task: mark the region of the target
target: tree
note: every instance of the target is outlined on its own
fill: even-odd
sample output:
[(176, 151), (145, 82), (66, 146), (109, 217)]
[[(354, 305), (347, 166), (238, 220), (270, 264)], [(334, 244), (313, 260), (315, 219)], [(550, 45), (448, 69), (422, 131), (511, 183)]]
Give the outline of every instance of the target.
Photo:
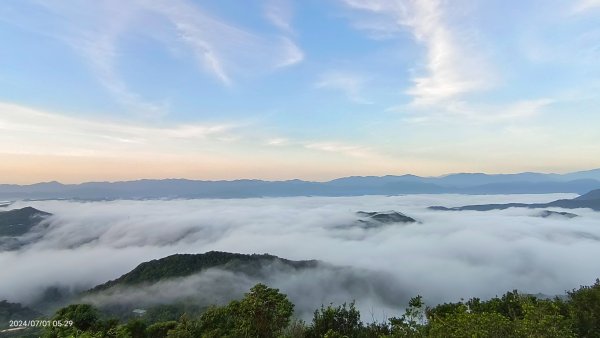
[(51, 326), (47, 327), (44, 333), (44, 337), (62, 337), (75, 336), (86, 331), (95, 332), (96, 327), (99, 323), (99, 317), (98, 310), (88, 304), (73, 304), (60, 309), (59, 309), (51, 320), (54, 321), (63, 323), (72, 322), (72, 326)]
[(127, 333), (128, 337), (133, 338), (143, 338), (147, 337), (146, 328), (147, 328), (147, 324), (143, 321), (139, 319), (133, 319), (135, 320), (130, 320), (127, 324), (123, 325)]
[(399, 318), (391, 318), (390, 320), (391, 330), (394, 337), (420, 337), (424, 336), (424, 331), (426, 328), (426, 310), (425, 305), (422, 299), (422, 296), (419, 295), (409, 300), (409, 305), (404, 314)]
[(485, 337), (504, 338), (515, 337), (513, 323), (506, 317), (498, 313), (476, 313), (462, 312), (460, 313), (453, 313), (441, 318), (439, 318), (429, 323), (428, 337), (434, 337), (455, 338), (470, 337), (487, 338)]
[(171, 330), (175, 329), (179, 322), (175, 321), (165, 321), (163, 322), (158, 322), (151, 325), (147, 327), (146, 331), (147, 335), (148, 338), (164, 338), (166, 337), (168, 332)]
[(326, 335), (330, 337), (345, 337), (357, 337), (363, 327), (363, 325), (360, 319), (360, 313), (355, 307), (355, 303), (353, 302), (348, 305), (345, 303), (337, 307), (330, 305), (326, 307), (323, 306), (314, 312), (313, 320), (306, 333), (307, 337), (312, 338), (322, 337)]
[(199, 327), (203, 337), (207, 338), (212, 337), (226, 337), (233, 336), (239, 326), (239, 301), (232, 301), (226, 306), (213, 306), (209, 308), (200, 316), (199, 323)]
[(196, 338), (202, 336), (202, 331), (198, 322), (194, 320), (188, 318), (188, 316), (184, 314), (180, 319), (176, 327), (172, 329), (167, 332), (167, 338)]
[(569, 303), (569, 311), (578, 335), (582, 337), (600, 337), (600, 279), (596, 279), (595, 285), (589, 286), (582, 286), (577, 290), (568, 291)]
[(277, 337), (290, 322), (294, 306), (287, 298), (285, 294), (280, 293), (278, 289), (270, 288), (263, 284), (259, 283), (252, 288), (239, 303), (239, 314), (240, 318), (239, 327), (239, 332), (245, 337), (253, 337), (266, 338)]
[(529, 299), (525, 299), (522, 304), (522, 308), (524, 312), (524, 318), (516, 322), (516, 329), (519, 336), (524, 337), (557, 338), (572, 338), (577, 337), (571, 328), (571, 322), (560, 313), (559, 305), (556, 301), (544, 300), (533, 302)]

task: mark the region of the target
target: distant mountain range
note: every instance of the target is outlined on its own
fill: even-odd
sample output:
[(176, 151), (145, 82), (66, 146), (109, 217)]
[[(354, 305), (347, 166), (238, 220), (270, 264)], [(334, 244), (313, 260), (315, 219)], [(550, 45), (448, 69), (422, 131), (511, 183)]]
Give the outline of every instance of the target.
[[(433, 206), (428, 208), (432, 210), (449, 211), (462, 211), (467, 210), (478, 211), (501, 210), (515, 207), (528, 208), (541, 208), (556, 207), (568, 209), (587, 208), (591, 209), (595, 211), (600, 211), (600, 189), (596, 189), (578, 197), (573, 199), (562, 199), (547, 203), (536, 203), (532, 204), (520, 203), (493, 204), (471, 205), (450, 208), (442, 206)], [(577, 216), (575, 214), (554, 212), (555, 216), (557, 213), (570, 218)], [(541, 217), (547, 217), (544, 212)]]
[(87, 200), (120, 199), (198, 198), (238, 198), (261, 197), (385, 195), (431, 193), (492, 194), (543, 193), (575, 193), (582, 194), (600, 187), (600, 169), (563, 174), (550, 174), (534, 173), (502, 174), (463, 173), (434, 177), (422, 177), (413, 175), (391, 176), (357, 176), (341, 178), (325, 182), (315, 182), (299, 180), (277, 181), (268, 181), (247, 179), (227, 181), (209, 181), (180, 179), (144, 180), (113, 182), (91, 182), (79, 184), (62, 184), (58, 182), (50, 182), (27, 185), (0, 184), (0, 199), (8, 200), (21, 199), (82, 199)]

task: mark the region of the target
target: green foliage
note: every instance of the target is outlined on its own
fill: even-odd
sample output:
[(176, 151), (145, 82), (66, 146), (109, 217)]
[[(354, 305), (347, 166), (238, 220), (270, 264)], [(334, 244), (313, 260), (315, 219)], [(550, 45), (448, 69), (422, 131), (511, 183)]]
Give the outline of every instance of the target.
[(168, 331), (166, 337), (171, 338), (191, 338), (202, 337), (202, 331), (198, 322), (194, 320), (189, 319), (186, 315), (183, 315), (176, 327), (173, 329)]
[(15, 319), (24, 320), (28, 320), (37, 318), (41, 316), (41, 314), (29, 308), (25, 307), (18, 303), (11, 303), (5, 300), (0, 301), (0, 330), (8, 328), (9, 321)]
[(98, 331), (97, 327), (99, 323), (99, 314), (98, 310), (88, 304), (74, 304), (65, 307), (58, 310), (53, 318), (50, 319), (53, 321), (68, 322), (72, 322), (72, 326), (54, 326), (48, 327), (45, 333), (45, 337), (62, 337), (77, 336), (80, 332), (84, 332), (93, 336)]
[(571, 327), (571, 323), (566, 317), (561, 314), (561, 304), (560, 300), (551, 301), (546, 300), (533, 301), (527, 298), (523, 300), (521, 305), (524, 312), (524, 319), (516, 321), (516, 328), (517, 336), (522, 337), (567, 338), (576, 337)]
[(281, 338), (302, 338), (306, 337), (306, 332), (307, 330), (305, 322), (301, 320), (297, 319), (292, 319), (290, 323), (283, 331), (281, 335)]
[(404, 314), (399, 318), (390, 318), (391, 330), (394, 336), (399, 337), (422, 337), (425, 329), (426, 313), (425, 305), (422, 299), (422, 296), (419, 295), (410, 299), (408, 308), (406, 309)]
[(233, 301), (225, 307), (214, 307), (210, 308), (200, 317), (199, 324), (202, 337), (254, 337), (265, 338), (278, 337), (289, 324), (293, 311), (293, 305), (287, 298), (276, 289), (270, 288), (263, 284), (257, 284), (245, 296), (241, 301)]
[(568, 293), (569, 300), (568, 304), (569, 308), (569, 313), (576, 328), (576, 331), (580, 337), (600, 337), (600, 279), (596, 279), (595, 285), (589, 286), (582, 286), (577, 290), (573, 290)]
[(574, 337), (570, 321), (563, 315), (565, 306), (560, 299), (550, 300), (540, 300), (532, 296), (519, 294), (516, 290), (507, 293), (500, 298), (496, 297), (486, 301), (475, 298), (471, 299), (465, 303), (448, 303), (439, 305), (427, 311), (427, 315), (429, 320), (428, 331), (429, 336), (465, 337), (469, 333), (478, 337)]
[(270, 288), (263, 284), (256, 284), (239, 304), (239, 330), (245, 337), (253, 337), (268, 338), (278, 336), (285, 327), (289, 324), (293, 311), (294, 305), (287, 299), (286, 295), (280, 293), (278, 289)]
[(177, 303), (175, 304), (164, 304), (153, 306), (148, 308), (146, 313), (143, 315), (143, 319), (148, 322), (151, 323), (161, 322), (176, 321), (185, 313), (191, 314), (197, 312), (196, 309), (191, 309), (183, 304)]
[(314, 312), (313, 321), (307, 330), (306, 337), (313, 338), (326, 336), (331, 337), (357, 337), (360, 335), (364, 328), (360, 318), (360, 313), (355, 307), (355, 303), (353, 302), (349, 304), (344, 303), (343, 305), (336, 307), (330, 304), (326, 307), (323, 306)]
[[(591, 286), (584, 286), (569, 292), (566, 299), (542, 299), (512, 291), (485, 301), (475, 298), (454, 303), (444, 303), (431, 308), (426, 307), (421, 296), (414, 297), (409, 302), (404, 314), (387, 322), (364, 324), (354, 302), (348, 304), (323, 306), (315, 311), (311, 322), (307, 324), (299, 320), (292, 320), (294, 306), (280, 291), (261, 284), (256, 285), (240, 300), (235, 300), (224, 306), (209, 307), (200, 314), (184, 314), (176, 320), (161, 320), (152, 324), (148, 319), (170, 318), (181, 311), (181, 306), (157, 308), (155, 315), (131, 320), (123, 324), (114, 319), (103, 319), (95, 308), (86, 304), (73, 304), (58, 310), (52, 320), (72, 320), (74, 325), (70, 327), (46, 327), (43, 333), (44, 337), (171, 338), (367, 338), (458, 337), (555, 338), (600, 337), (600, 280)], [(31, 335), (32, 331), (22, 333)]]
[(165, 321), (163, 322), (158, 322), (148, 326), (146, 330), (146, 334), (147, 338), (162, 338), (166, 337), (169, 331), (175, 329), (179, 323), (176, 321)]
[(125, 325), (124, 326), (125, 331), (126, 329), (127, 337), (134, 338), (145, 338), (147, 335), (147, 326), (146, 322), (143, 321), (139, 319), (134, 319), (136, 320), (131, 320)]
[(187, 276), (214, 267), (218, 266), (222, 269), (237, 271), (243, 270), (250, 275), (257, 275), (262, 265), (277, 262), (296, 269), (309, 267), (315, 265), (316, 261), (292, 261), (266, 254), (260, 255), (254, 254), (252, 255), (212, 251), (202, 254), (177, 254), (155, 260), (142, 263), (128, 273), (122, 276), (117, 279), (97, 286), (90, 291), (92, 292), (104, 290), (119, 285), (134, 285), (144, 283), (153, 283), (164, 279)]
[(457, 312), (431, 322), (428, 332), (428, 337), (445, 337), (449, 338), (468, 337), (499, 337), (514, 337), (514, 326), (508, 318), (498, 313), (479, 313)]
[(498, 313), (512, 320), (523, 319), (525, 313), (523, 307), (524, 301), (528, 300), (533, 302), (537, 301), (535, 297), (530, 295), (525, 295), (519, 294), (515, 289), (511, 292), (508, 292), (500, 298), (496, 297), (484, 302), (477, 298), (474, 298), (466, 302), (466, 304), (470, 310), (476, 313), (492, 313), (490, 312)]
[(224, 337), (233, 336), (238, 326), (239, 314), (239, 301), (232, 301), (228, 306), (220, 307), (212, 307), (206, 310), (200, 317), (199, 324), (204, 337)]

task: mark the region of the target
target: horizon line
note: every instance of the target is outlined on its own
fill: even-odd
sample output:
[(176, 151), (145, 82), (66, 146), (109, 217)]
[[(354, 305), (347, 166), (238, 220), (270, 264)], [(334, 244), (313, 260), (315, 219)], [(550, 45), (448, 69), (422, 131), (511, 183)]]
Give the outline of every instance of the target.
[(118, 180), (93, 180), (70, 183), (64, 183), (57, 180), (43, 181), (39, 181), (31, 183), (0, 183), (0, 186), (5, 185), (28, 186), (46, 184), (75, 185), (94, 183), (120, 183), (142, 181), (166, 181), (170, 180), (175, 181), (215, 182), (255, 181), (270, 182), (285, 182), (298, 181), (314, 183), (325, 183), (346, 178), (373, 178), (396, 177), (402, 177), (411, 176), (421, 178), (442, 178), (454, 175), (485, 175), (489, 176), (512, 175), (532, 174), (547, 175), (556, 175), (560, 176), (579, 173), (583, 173), (597, 170), (600, 171), (600, 168), (593, 168), (574, 171), (570, 171), (561, 173), (553, 172), (545, 172), (527, 171), (503, 173), (469, 172), (454, 172), (440, 175), (422, 176), (410, 173), (402, 174), (368, 175), (356, 175), (342, 176), (326, 180), (314, 180), (298, 178), (280, 179), (239, 178), (227, 179), (207, 179), (197, 178), (175, 177), (153, 178), (138, 178)]

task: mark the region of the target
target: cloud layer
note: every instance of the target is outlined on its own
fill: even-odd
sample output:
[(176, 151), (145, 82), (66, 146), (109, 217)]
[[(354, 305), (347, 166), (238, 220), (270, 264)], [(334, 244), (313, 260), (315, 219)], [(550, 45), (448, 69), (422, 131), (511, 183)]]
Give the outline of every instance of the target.
[[(439, 212), (426, 210), (429, 205), (455, 206), (478, 203), (519, 202), (545, 202), (572, 195), (549, 195), (477, 196), (443, 195), (376, 196), (333, 198), (314, 198), (306, 197), (257, 199), (81, 202), (55, 201), (16, 202), (11, 209), (30, 205), (55, 214), (48, 222), (47, 232), (40, 240), (19, 250), (0, 253), (0, 264), (5, 267), (0, 273), (0, 298), (26, 303), (34, 300), (44, 287), (51, 286), (84, 289), (120, 276), (142, 262), (176, 253), (200, 253), (212, 250), (247, 253), (268, 253), (295, 260), (318, 259), (345, 269), (343, 274), (330, 267), (288, 275), (282, 270), (272, 274), (270, 283), (288, 293), (304, 312), (323, 303), (357, 300), (363, 313), (388, 314), (402, 306), (410, 296), (422, 293), (430, 303), (456, 300), (462, 297), (489, 297), (514, 289), (533, 293), (558, 294), (598, 278), (599, 267), (595, 257), (600, 253), (598, 221), (600, 214), (587, 210), (575, 210), (581, 217), (570, 219), (536, 217), (540, 211), (523, 209), (483, 212)], [(177, 293), (182, 298), (196, 287), (209, 288), (213, 280), (232, 277), (233, 297), (256, 281), (216, 270), (185, 279), (139, 290), (129, 296), (134, 298), (160, 287), (167, 294)], [(387, 226), (377, 229), (339, 227), (353, 223), (359, 210), (378, 211), (391, 209), (400, 211), (419, 220), (419, 224)]]

